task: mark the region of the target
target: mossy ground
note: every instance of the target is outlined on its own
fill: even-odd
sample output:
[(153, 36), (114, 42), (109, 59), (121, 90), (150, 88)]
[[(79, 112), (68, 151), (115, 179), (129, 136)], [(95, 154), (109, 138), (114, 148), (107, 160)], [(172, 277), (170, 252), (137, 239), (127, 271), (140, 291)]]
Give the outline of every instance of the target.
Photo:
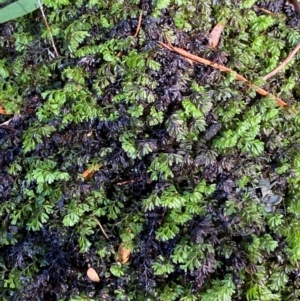
[[(0, 122), (11, 121), (0, 126), (0, 211), (1, 217), (0, 240), (0, 300), (150, 300), (210, 301), (245, 300), (297, 300), (299, 296), (300, 222), (299, 88), (297, 84), (300, 70), (298, 54), (284, 70), (265, 82), (261, 78), (280, 64), (300, 41), (300, 35), (293, 9), (280, 0), (266, 3), (252, 1), (158, 0), (98, 1), (44, 0), (43, 4), (60, 56), (56, 58), (40, 10), (0, 27), (0, 104), (12, 115), (0, 115)], [(157, 44), (168, 39), (176, 46), (197, 55), (227, 66), (288, 103), (288, 108), (279, 107), (273, 98), (263, 98), (228, 74), (200, 64), (191, 64), (183, 57)], [(270, 214), (265, 211), (258, 182), (262, 177), (273, 182), (272, 192), (283, 196), (283, 200)], [(225, 26), (218, 48), (209, 47), (209, 33), (219, 21)], [(123, 265), (118, 262), (118, 249), (121, 243), (132, 252), (129, 261)], [(101, 282), (93, 282), (85, 275), (89, 267), (95, 268)], [(81, 174), (89, 168), (94, 168), (94, 174), (84, 180)], [(140, 12), (142, 16), (141, 28), (135, 37)], [(102, 225), (108, 238), (103, 235), (98, 223)], [(269, 9), (274, 14), (269, 14), (259, 8)]]

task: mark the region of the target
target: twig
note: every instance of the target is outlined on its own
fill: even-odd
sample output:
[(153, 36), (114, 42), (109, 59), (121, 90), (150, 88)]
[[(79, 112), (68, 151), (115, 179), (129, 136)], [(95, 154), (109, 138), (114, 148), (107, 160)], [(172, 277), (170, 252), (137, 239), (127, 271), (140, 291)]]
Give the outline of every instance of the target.
[(142, 16), (143, 12), (141, 12), (139, 18), (138, 25), (136, 31), (134, 35), (134, 37), (137, 37), (138, 34), (140, 29), (142, 20)]
[[(127, 180), (119, 182), (116, 183), (116, 185), (120, 186), (128, 184), (130, 184), (143, 181), (143, 179), (137, 179), (139, 180), (130, 179), (132, 180)], [(151, 179), (147, 179), (146, 181), (147, 183), (151, 183), (152, 182)]]
[(50, 36), (51, 42), (55, 52), (57, 58), (58, 56), (59, 58), (59, 55), (56, 47), (55, 44), (51, 30), (47, 21), (47, 19), (44, 12), (43, 7), (40, 1), (41, 0), (38, 0), (38, 1), (42, 15), (48, 31)]
[(99, 226), (102, 232), (105, 237), (105, 238), (109, 240), (109, 238), (106, 233), (104, 229), (98, 219), (94, 216), (93, 217)]
[[(170, 50), (178, 53), (184, 57), (196, 62), (204, 64), (212, 67), (224, 72), (229, 73), (233, 73), (234, 71), (224, 66), (205, 59), (192, 54), (181, 48), (177, 47), (174, 47), (168, 40), (168, 44), (163, 43), (159, 41), (158, 43), (162, 46)], [(270, 96), (274, 97), (278, 104), (278, 105), (282, 106), (286, 106), (288, 105), (284, 101), (277, 97), (271, 94), (265, 90), (257, 86), (250, 83), (246, 78), (239, 74), (235, 73), (235, 75), (236, 79), (242, 82), (247, 85), (247, 86), (252, 88), (258, 93), (263, 96)]]
[(9, 126), (9, 123), (14, 120), (18, 119), (21, 115), (19, 114), (15, 114), (13, 117), (6, 121), (0, 124), (0, 126)]
[[(139, 18), (137, 28), (135, 34), (134, 33), (133, 37), (137, 37), (138, 34), (141, 26), (142, 18), (142, 13), (144, 12), (141, 12)], [(122, 57), (123, 53), (121, 50), (117, 55), (117, 57)]]
[[(132, 180), (128, 180), (116, 183), (116, 185), (120, 186), (128, 184), (134, 183), (137, 181), (133, 179)], [(138, 180), (139, 183), (141, 180)]]
[(281, 70), (289, 63), (299, 50), (300, 48), (300, 43), (299, 43), (288, 56), (279, 66), (269, 73), (262, 78), (265, 80), (267, 80), (278, 73)]
[(270, 11), (266, 9), (256, 6), (254, 6), (254, 8), (261, 11), (265, 13), (273, 16), (277, 14), (273, 13)]

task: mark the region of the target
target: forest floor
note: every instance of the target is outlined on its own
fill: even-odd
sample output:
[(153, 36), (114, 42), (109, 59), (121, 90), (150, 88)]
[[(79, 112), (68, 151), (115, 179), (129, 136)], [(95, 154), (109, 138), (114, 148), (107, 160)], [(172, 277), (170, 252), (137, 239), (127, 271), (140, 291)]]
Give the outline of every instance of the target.
[(43, 9), (50, 28), (45, 25), (41, 10), (0, 25), (0, 274), (0, 300), (137, 300), (158, 301), (297, 300), (300, 295), (300, 202), (300, 131), (299, 80), (300, 68), (298, 51), (300, 40), (298, 8), (282, 0), (266, 2), (251, 0), (191, 0), (115, 0), (44, 0)]

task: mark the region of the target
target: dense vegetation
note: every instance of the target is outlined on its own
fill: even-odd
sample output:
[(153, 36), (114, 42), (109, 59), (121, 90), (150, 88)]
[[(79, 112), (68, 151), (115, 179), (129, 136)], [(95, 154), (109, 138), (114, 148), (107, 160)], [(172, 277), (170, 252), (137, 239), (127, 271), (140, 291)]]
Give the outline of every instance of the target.
[[(159, 300), (163, 301), (296, 300), (300, 294), (300, 153), (299, 88), (296, 84), (299, 78), (300, 67), (297, 55), (284, 69), (266, 82), (261, 78), (280, 64), (300, 41), (300, 33), (295, 27), (298, 21), (291, 6), (285, 5), (283, 0), (255, 4), (256, 0), (114, 0), (44, 0), (43, 5), (60, 56), (56, 57), (40, 10), (0, 26), (0, 103), (10, 115), (0, 115), (0, 211), (1, 217), (0, 240), (0, 300)], [(176, 46), (202, 57), (229, 67), (288, 103), (288, 107), (280, 107), (272, 97), (264, 98), (228, 74), (208, 66), (193, 63), (157, 43), (169, 40)], [(216, 49), (209, 46), (209, 33), (218, 22), (225, 25), (219, 45)], [(118, 250), (121, 244), (132, 253), (127, 263), (118, 262)], [(100, 282), (92, 282), (85, 273), (92, 266), (100, 276)], [(270, 207), (265, 201), (284, 198)], [(140, 12), (142, 16), (141, 28), (136, 36)], [(88, 168), (95, 171), (86, 177), (81, 176)], [(98, 224), (103, 226), (107, 239)], [(269, 9), (272, 14), (259, 8)]]

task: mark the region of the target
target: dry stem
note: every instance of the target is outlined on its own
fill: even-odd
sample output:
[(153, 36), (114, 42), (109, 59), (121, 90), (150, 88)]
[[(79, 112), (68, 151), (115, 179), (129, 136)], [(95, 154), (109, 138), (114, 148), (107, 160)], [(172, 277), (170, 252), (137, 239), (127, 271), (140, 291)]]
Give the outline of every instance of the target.
[(51, 42), (57, 58), (58, 56), (59, 58), (59, 55), (56, 47), (55, 44), (53, 36), (45, 15), (42, 4), (41, 4), (40, 0), (38, 0), (38, 1), (42, 15), (48, 31), (50, 36)]
[[(167, 45), (166, 43), (158, 42), (159, 44), (168, 49), (172, 51), (176, 52), (184, 57), (189, 59), (195, 62), (201, 63), (212, 67), (224, 72), (229, 73), (233, 73), (234, 71), (224, 66), (205, 59), (192, 54), (181, 48), (172, 46), (169, 40)], [(248, 86), (252, 88), (258, 93), (261, 95), (266, 96), (270, 96), (274, 97), (278, 104), (278, 105), (282, 106), (286, 106), (288, 105), (284, 101), (277, 97), (271, 94), (265, 90), (257, 86), (250, 83), (246, 78), (241, 75), (236, 73), (235, 75), (236, 79), (242, 82)]]
[(136, 31), (134, 35), (134, 37), (137, 37), (138, 34), (140, 29), (142, 20), (142, 16), (143, 12), (141, 12), (139, 18), (138, 25)]
[(94, 216), (93, 217), (99, 226), (102, 232), (105, 237), (105, 238), (109, 240), (109, 238), (101, 224), (98, 219)]
[(300, 43), (299, 43), (288, 56), (279, 66), (269, 73), (262, 78), (265, 80), (267, 80), (278, 73), (281, 70), (289, 63), (299, 50), (300, 48)]
[(268, 10), (260, 7), (258, 6), (254, 6), (254, 8), (263, 12), (269, 15), (275, 16), (276, 14), (271, 12), (271, 11)]
[[(120, 182), (116, 183), (116, 185), (120, 186), (128, 184), (130, 184), (143, 181), (143, 179), (136, 180), (132, 179), (131, 180), (127, 180)], [(148, 180), (145, 182), (150, 183), (152, 182), (151, 179), (146, 179)]]

